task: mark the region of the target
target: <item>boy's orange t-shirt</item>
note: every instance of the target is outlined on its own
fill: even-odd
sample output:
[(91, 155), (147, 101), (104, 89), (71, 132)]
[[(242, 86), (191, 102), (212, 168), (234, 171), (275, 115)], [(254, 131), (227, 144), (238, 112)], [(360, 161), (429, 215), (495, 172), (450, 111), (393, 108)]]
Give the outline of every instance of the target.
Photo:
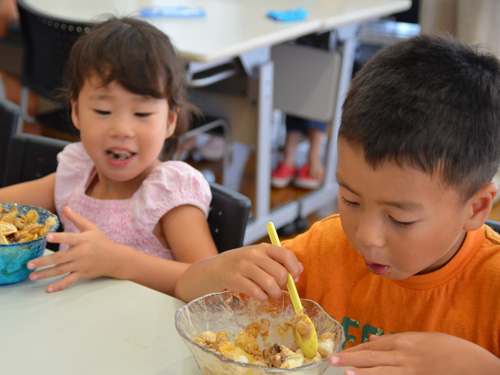
[(363, 260), (347, 239), (342, 229), (340, 216), (335, 215), (314, 224), (310, 230), (292, 240), (284, 241), (282, 246), (292, 250), (305, 267), (297, 285), (300, 296), (317, 302), (335, 319), (343, 325), (347, 339), (346, 348), (368, 341), (370, 334), (383, 334), (416, 331), (427, 331), (447, 333), (474, 342), (500, 357), (500, 235), (485, 226), (468, 234), (460, 250), (449, 263), (442, 268), (429, 274), (413, 276), (404, 280), (393, 280), (372, 274), (367, 269)]

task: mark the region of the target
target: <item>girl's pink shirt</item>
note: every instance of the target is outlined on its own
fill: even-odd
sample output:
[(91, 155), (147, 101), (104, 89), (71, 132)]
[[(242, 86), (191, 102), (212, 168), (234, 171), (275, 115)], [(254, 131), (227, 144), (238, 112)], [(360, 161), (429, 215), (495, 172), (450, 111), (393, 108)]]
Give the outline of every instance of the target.
[[(167, 259), (174, 259), (173, 253), (163, 245), (153, 233), (154, 229), (163, 215), (173, 208), (183, 205), (192, 205), (198, 207), (207, 217), (211, 198), (210, 186), (201, 173), (184, 162), (178, 161), (171, 161), (163, 162), (154, 169), (143, 182), (141, 186), (130, 199), (116, 200), (101, 200), (90, 197), (85, 194), (88, 184), (94, 176), (95, 172), (94, 164), (80, 142), (68, 145), (58, 156), (58, 165), (56, 174), (55, 197), (56, 209), (65, 232), (79, 232), (75, 225), (64, 216), (63, 211), (64, 206), (68, 206), (73, 210), (92, 222), (112, 240), (118, 243), (127, 245), (144, 253)], [(61, 244), (60, 250), (66, 249), (67, 245)]]

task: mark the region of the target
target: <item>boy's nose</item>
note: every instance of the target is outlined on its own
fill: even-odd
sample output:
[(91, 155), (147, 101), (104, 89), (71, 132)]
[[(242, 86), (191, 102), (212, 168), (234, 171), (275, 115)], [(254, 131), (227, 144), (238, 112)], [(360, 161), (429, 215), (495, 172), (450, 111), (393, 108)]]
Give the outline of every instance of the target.
[(377, 248), (378, 247), (383, 247), (385, 243), (384, 237), (384, 233), (382, 227), (377, 220), (369, 217), (366, 217), (359, 220), (356, 235), (358, 239), (364, 246)]

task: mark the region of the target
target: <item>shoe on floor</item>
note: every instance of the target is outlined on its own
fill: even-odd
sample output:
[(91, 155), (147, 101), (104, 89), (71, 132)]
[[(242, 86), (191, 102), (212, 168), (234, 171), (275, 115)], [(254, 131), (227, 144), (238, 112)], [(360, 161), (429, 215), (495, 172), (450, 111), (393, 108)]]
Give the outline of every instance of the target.
[(221, 160), (224, 156), (226, 145), (225, 138), (218, 136), (212, 136), (210, 140), (201, 146), (197, 147), (197, 151), (201, 158), (210, 161), (217, 161)]
[(289, 185), (292, 180), (295, 176), (295, 168), (288, 165), (282, 162), (278, 166), (272, 173), (271, 178), (271, 186), (278, 188), (283, 188)]
[(316, 189), (320, 187), (323, 181), (323, 179), (318, 179), (314, 178), (309, 175), (309, 165), (305, 163), (299, 170), (296, 176), (294, 181), (294, 185), (300, 188), (307, 189)]

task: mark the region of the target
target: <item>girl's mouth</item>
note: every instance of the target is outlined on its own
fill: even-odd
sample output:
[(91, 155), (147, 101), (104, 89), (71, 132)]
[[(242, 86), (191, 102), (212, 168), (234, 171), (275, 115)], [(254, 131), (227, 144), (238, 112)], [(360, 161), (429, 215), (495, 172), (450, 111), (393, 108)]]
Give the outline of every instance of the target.
[(382, 275), (386, 274), (389, 269), (389, 266), (365, 261), (365, 264), (369, 271), (373, 273), (374, 274), (382, 276)]
[(132, 152), (124, 150), (107, 150), (106, 152), (107, 156), (111, 158), (113, 160), (120, 161), (128, 159), (134, 155)]

